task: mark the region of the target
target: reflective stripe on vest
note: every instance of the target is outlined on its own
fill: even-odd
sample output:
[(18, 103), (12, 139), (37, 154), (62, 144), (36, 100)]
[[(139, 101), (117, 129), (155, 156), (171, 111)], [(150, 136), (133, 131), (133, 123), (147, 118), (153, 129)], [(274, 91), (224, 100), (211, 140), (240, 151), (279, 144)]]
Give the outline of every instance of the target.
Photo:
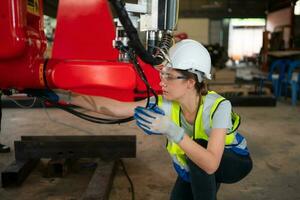
[[(207, 95), (202, 97), (202, 101), (203, 103), (199, 106), (195, 121), (193, 134), (192, 139), (201, 139), (208, 140), (209, 136), (205, 133), (205, 128), (203, 125), (203, 109), (207, 106), (210, 111), (209, 116), (210, 121), (209, 124), (210, 128), (212, 128), (212, 122), (213, 116), (218, 107), (222, 101), (226, 100), (225, 98), (210, 90)], [(169, 114), (172, 120), (176, 125), (181, 126), (180, 119), (180, 115), (181, 111), (180, 106), (177, 102), (172, 102), (171, 105), (169, 101), (164, 103), (162, 96), (158, 96), (158, 106), (164, 110), (165, 112)], [(183, 170), (189, 171), (188, 167), (186, 163), (186, 156), (183, 150), (175, 143), (168, 141), (167, 144), (167, 149), (173, 160), (176, 164), (180, 165)], [(236, 131), (240, 123), (240, 119), (238, 115), (232, 112), (231, 114), (233, 122), (232, 129), (227, 134), (225, 140), (225, 145), (229, 146), (235, 141), (235, 137)]]

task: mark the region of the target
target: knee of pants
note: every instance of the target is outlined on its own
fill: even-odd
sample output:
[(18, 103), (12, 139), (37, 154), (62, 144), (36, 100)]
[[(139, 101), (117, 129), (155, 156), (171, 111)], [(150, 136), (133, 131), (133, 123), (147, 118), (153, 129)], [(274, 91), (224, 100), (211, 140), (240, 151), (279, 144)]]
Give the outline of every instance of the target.
[(189, 159), (187, 159), (187, 163), (189, 167), (190, 173), (189, 172), (191, 183), (192, 185), (197, 186), (200, 190), (200, 188), (204, 190), (215, 190), (216, 184), (215, 174), (209, 174), (207, 173), (193, 162)]
[(235, 153), (229, 152), (230, 153), (225, 152), (221, 162), (219, 168), (216, 173), (216, 178), (218, 182), (227, 183), (234, 183), (239, 181), (246, 177), (250, 172), (252, 169), (252, 161), (250, 155), (249, 157), (245, 157), (237, 155), (233, 154)]

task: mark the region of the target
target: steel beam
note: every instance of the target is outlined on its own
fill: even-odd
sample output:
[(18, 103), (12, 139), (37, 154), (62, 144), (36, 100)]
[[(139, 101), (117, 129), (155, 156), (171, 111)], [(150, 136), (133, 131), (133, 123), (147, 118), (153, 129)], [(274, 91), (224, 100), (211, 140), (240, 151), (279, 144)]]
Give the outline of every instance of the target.
[[(15, 161), (4, 170), (1, 175), (3, 187), (13, 186), (17, 186), (21, 184), (35, 167), (37, 164), (40, 158), (50, 158), (60, 160), (86, 158), (100, 158), (106, 161), (99, 161), (97, 169), (93, 179), (103, 178), (103, 189), (99, 188), (102, 192), (99, 191), (96, 196), (101, 196), (102, 195), (105, 200), (107, 193), (115, 167), (115, 160), (124, 157), (136, 157), (136, 136), (113, 135), (115, 136), (22, 136), (20, 141), (15, 141)], [(92, 180), (90, 188), (86, 195), (92, 197), (95, 193), (94, 189), (96, 184)], [(103, 173), (99, 171), (104, 170)]]
[(39, 162), (39, 159), (30, 159), (32, 160), (22, 161), (15, 161), (8, 166), (1, 174), (2, 183), (2, 187), (17, 186), (21, 185), (22, 183)]
[(46, 158), (59, 159), (66, 158), (64, 159), (91, 158), (101, 158), (105, 160), (112, 160), (124, 157), (131, 158), (136, 156), (136, 136), (125, 136), (116, 135), (112, 136), (23, 136), (21, 141), (15, 141), (15, 160), (22, 160), (35, 159)]
[(91, 179), (87, 188), (85, 192), (81, 198), (81, 200), (106, 200), (108, 199), (113, 180), (117, 166), (117, 161), (113, 161), (105, 162), (101, 160), (100, 159), (97, 163), (97, 167), (92, 178)]
[(251, 96), (250, 95), (248, 96), (238, 96), (228, 97), (227, 99), (231, 101), (232, 106), (252, 106), (259, 107), (263, 106), (268, 107), (272, 107), (276, 106), (276, 98), (272, 96), (259, 96), (255, 95)]
[(47, 168), (45, 174), (45, 175), (47, 178), (54, 177), (63, 177), (67, 175), (69, 171), (72, 166), (77, 160), (77, 159), (72, 160), (70, 159), (51, 159), (47, 164)]

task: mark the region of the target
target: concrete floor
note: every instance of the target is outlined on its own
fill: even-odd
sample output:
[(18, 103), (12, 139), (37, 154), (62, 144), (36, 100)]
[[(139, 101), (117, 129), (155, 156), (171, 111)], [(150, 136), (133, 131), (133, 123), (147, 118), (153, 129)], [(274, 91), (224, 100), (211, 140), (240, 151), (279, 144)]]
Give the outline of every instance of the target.
[[(233, 109), (242, 116), (242, 123), (239, 130), (247, 139), (254, 163), (254, 168), (250, 175), (240, 182), (229, 185), (223, 184), (218, 194), (218, 200), (225, 200), (296, 200), (300, 199), (300, 106), (292, 107), (289, 102), (278, 102), (277, 107), (238, 107)], [(2, 132), (0, 136), (0, 142), (13, 147), (13, 141), (20, 139), (20, 135), (90, 135), (137, 134), (137, 157), (133, 159), (124, 159), (128, 172), (133, 181), (137, 200), (167, 200), (176, 176), (172, 168), (170, 160), (164, 148), (166, 140), (160, 136), (146, 136), (131, 123), (120, 125), (96, 125), (76, 118), (60, 110), (48, 109), (52, 121), (48, 118), (47, 113), (42, 109), (3, 109)], [(0, 188), (0, 200), (7, 200), (65, 200), (78, 199), (87, 185), (92, 174), (92, 170), (85, 168), (69, 173), (65, 178), (44, 178), (42, 170), (43, 164), (42, 162), (30, 175), (21, 187), (5, 189)], [(110, 200), (124, 200), (131, 199), (129, 184), (120, 167), (115, 178), (110, 196)], [(14, 159), (14, 152), (6, 154), (0, 154), (0, 172)], [(54, 122), (53, 119), (60, 122)]]

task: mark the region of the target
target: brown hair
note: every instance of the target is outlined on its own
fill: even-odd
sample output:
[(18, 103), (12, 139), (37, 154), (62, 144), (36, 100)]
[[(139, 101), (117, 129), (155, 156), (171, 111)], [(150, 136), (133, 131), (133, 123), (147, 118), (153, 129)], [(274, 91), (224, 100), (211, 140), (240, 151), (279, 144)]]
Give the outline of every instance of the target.
[(195, 88), (197, 92), (200, 96), (204, 96), (207, 95), (208, 91), (206, 82), (203, 80), (201, 83), (199, 82), (196, 74), (189, 72), (186, 70), (182, 70), (176, 69), (176, 71), (177, 71), (182, 74), (182, 75), (188, 79), (192, 79), (195, 80)]

